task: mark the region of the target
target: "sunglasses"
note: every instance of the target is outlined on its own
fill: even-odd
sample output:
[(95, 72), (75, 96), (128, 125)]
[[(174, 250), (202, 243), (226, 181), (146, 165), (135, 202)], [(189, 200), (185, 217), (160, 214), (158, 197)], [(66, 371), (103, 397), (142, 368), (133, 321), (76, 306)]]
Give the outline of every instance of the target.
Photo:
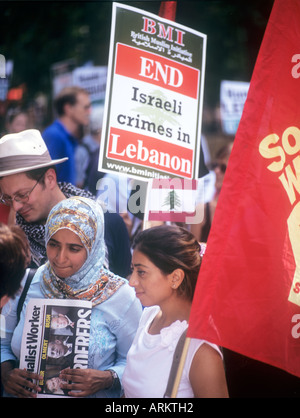
[(227, 167), (227, 165), (223, 163), (212, 163), (209, 168), (211, 169), (209, 170), (216, 170), (214, 169), (219, 168), (222, 173), (225, 174)]

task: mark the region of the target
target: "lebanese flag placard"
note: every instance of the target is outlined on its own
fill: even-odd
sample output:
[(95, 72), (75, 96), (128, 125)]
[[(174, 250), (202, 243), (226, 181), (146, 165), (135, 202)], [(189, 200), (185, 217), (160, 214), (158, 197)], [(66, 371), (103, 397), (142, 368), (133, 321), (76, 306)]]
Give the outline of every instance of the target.
[(299, 103), (300, 81), (300, 1), (290, 0), (275, 0), (273, 8), (253, 73), (249, 91), (229, 162), (199, 276), (191, 313), (188, 336), (205, 339), (244, 355), (277, 367), (300, 377), (300, 108)]

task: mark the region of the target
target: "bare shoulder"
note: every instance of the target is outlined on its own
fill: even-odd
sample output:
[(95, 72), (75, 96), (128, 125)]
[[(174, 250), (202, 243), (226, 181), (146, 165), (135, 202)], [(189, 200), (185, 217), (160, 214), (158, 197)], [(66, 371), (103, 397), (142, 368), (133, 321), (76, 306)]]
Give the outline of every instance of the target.
[(198, 349), (195, 354), (191, 366), (189, 375), (191, 384), (194, 392), (195, 397), (215, 397), (219, 398), (224, 397), (228, 397), (228, 392), (223, 361), (223, 360), (219, 352), (214, 347), (204, 342)]

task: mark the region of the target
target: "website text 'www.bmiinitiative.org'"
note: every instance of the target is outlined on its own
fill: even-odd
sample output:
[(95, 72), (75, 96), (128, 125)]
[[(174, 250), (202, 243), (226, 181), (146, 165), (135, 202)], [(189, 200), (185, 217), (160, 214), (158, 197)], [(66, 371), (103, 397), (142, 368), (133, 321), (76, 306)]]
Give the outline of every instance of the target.
[(126, 166), (121, 164), (111, 163), (107, 163), (107, 168), (114, 171), (118, 172), (122, 174), (130, 174), (138, 176), (142, 176), (146, 178), (166, 178), (170, 177), (166, 175), (167, 176), (161, 175), (161, 174), (154, 171), (148, 170), (146, 168), (142, 169), (137, 169), (136, 167), (132, 166)]

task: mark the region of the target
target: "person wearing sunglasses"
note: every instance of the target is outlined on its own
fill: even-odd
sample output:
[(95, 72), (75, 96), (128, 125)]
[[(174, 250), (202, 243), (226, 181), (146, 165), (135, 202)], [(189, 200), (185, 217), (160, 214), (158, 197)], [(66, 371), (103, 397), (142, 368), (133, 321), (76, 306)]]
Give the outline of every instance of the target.
[[(208, 236), (210, 231), (211, 225), (214, 215), (221, 190), (226, 171), (229, 158), (232, 150), (233, 142), (229, 142), (229, 143), (220, 148), (216, 154), (214, 161), (209, 167), (210, 171), (214, 172), (215, 176), (214, 194), (212, 199), (204, 205), (204, 212), (203, 221), (200, 223), (191, 225), (191, 231), (198, 240), (200, 242), (207, 242)], [(202, 201), (199, 205), (203, 205)]]

